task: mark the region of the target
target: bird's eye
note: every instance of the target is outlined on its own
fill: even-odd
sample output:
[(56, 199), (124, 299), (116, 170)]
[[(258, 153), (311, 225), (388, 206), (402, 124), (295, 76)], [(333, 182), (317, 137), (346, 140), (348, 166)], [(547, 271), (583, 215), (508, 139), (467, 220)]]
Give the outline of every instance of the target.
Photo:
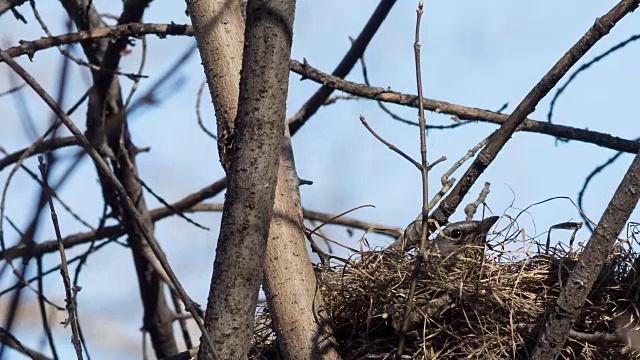
[(451, 233), (451, 236), (452, 238), (457, 240), (458, 239), (462, 236), (462, 231), (458, 229), (454, 229)]

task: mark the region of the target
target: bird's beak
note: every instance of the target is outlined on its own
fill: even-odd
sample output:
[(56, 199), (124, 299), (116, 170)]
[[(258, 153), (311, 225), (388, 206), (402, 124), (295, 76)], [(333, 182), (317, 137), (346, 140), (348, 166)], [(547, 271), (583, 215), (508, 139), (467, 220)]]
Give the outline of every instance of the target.
[(482, 220), (480, 227), (481, 231), (481, 233), (487, 234), (491, 228), (497, 221), (500, 217), (498, 216), (492, 216)]

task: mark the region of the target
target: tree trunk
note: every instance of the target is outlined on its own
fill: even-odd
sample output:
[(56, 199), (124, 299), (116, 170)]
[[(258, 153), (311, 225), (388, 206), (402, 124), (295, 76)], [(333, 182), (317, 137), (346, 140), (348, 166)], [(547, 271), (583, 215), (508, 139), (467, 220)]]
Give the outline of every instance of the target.
[(205, 324), (213, 339), (215, 348), (211, 349), (202, 342), (198, 359), (218, 358), (223, 359), (245, 359), (249, 349), (259, 288), (262, 276), (270, 224), (274, 202), (278, 171), (278, 161), (284, 138), (287, 93), (288, 89), (288, 62), (290, 55), (295, 1), (256, 1), (248, 2), (244, 54), (243, 58), (237, 121), (233, 133), (233, 146), (229, 155), (231, 161), (228, 173), (229, 179), (205, 320)]
[[(280, 157), (274, 213), (270, 227), (265, 266), (265, 289), (268, 294), (278, 294), (268, 298), (277, 332), (284, 354), (290, 358), (300, 358), (298, 354), (305, 354), (304, 358), (317, 358), (308, 354), (323, 354), (326, 359), (337, 358), (336, 352), (326, 346), (333, 343), (327, 325), (316, 320), (324, 318), (316, 312), (322, 303), (311, 261), (308, 254), (304, 237), (297, 177), (291, 151), (290, 137), (286, 136)], [(219, 155), (224, 168), (228, 170), (229, 137), (233, 132), (238, 100), (242, 47), (244, 36), (244, 22), (240, 3), (235, 1), (203, 1), (195, 0), (190, 2), (189, 8), (218, 121), (219, 151), (228, 153)], [(323, 334), (323, 339), (316, 338), (315, 334)], [(290, 223), (283, 219), (294, 219)]]
[(188, 4), (188, 10), (191, 18), (207, 81), (214, 106), (217, 123), (218, 149), (220, 160), (223, 167), (228, 175), (230, 164), (231, 146), (237, 112), (245, 28), (245, 22), (242, 9), (239, 0), (190, 0)]
[(338, 359), (339, 357), (327, 314), (322, 308), (323, 302), (316, 277), (306, 245), (302, 211), (299, 190), (299, 180), (296, 173), (289, 132), (287, 129), (286, 136), (287, 140), (281, 150), (275, 206), (270, 227), (269, 238), (265, 263), (265, 277), (264, 286), (272, 319), (276, 330), (281, 350), (287, 359)]

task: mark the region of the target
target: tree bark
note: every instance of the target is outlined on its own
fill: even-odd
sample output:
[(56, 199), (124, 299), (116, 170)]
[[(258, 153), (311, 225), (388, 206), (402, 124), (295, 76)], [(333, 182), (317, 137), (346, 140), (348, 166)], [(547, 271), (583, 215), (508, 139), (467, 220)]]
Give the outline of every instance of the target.
[(259, 288), (262, 277), (270, 223), (274, 204), (280, 149), (284, 141), (286, 106), (289, 73), (288, 64), (291, 48), (295, 1), (267, 1), (253, 0), (248, 3), (241, 79), (237, 121), (235, 125), (232, 150), (229, 154), (231, 161), (228, 174), (229, 180), (205, 320), (205, 324), (213, 339), (215, 348), (211, 349), (202, 342), (198, 359), (245, 359), (249, 349)]
[(235, 122), (237, 113), (245, 27), (242, 8), (239, 0), (190, 0), (187, 5), (194, 29), (215, 111), (217, 122), (218, 150), (221, 163), (227, 174), (230, 166), (230, 159)]
[[(310, 258), (307, 251), (301, 216), (301, 205), (298, 187), (299, 181), (295, 172), (290, 137), (286, 137), (281, 149), (273, 219), (270, 226), (265, 265), (265, 289), (268, 294), (278, 294), (269, 298), (269, 304), (276, 328), (276, 332), (284, 354), (290, 358), (315, 358), (311, 353), (324, 354), (326, 359), (337, 358), (336, 352), (329, 346), (333, 341), (326, 324), (317, 322), (324, 317), (317, 313), (322, 304), (321, 296), (317, 291), (317, 283)], [(189, 11), (191, 16), (215, 109), (218, 123), (218, 135), (225, 133), (226, 140), (219, 136), (218, 150), (228, 154), (219, 157), (227, 171), (230, 149), (226, 143), (232, 138), (237, 110), (244, 25), (241, 6), (237, 1), (196, 1), (190, 1)], [(315, 336), (320, 334), (325, 337), (321, 339)]]
[(574, 322), (580, 314), (583, 306), (592, 287), (613, 249), (615, 242), (636, 206), (640, 195), (640, 153), (638, 153), (613, 196), (597, 226), (591, 236), (586, 248), (557, 299), (556, 305), (546, 317), (545, 324), (540, 334), (532, 355), (531, 360), (555, 359), (561, 350)]
[(285, 142), (281, 149), (276, 198), (269, 234), (269, 239), (265, 263), (265, 277), (264, 286), (271, 315), (282, 352), (287, 359), (339, 359), (328, 316), (323, 309), (323, 300), (319, 290), (319, 286), (306, 245), (304, 230), (303, 217), (299, 192), (299, 179), (296, 173), (289, 132), (287, 128)]

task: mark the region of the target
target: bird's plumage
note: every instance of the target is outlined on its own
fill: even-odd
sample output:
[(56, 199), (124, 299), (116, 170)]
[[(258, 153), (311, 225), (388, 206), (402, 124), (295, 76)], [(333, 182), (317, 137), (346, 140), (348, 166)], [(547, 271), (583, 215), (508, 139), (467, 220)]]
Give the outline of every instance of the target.
[[(479, 245), (483, 244), (489, 231), (499, 218), (498, 216), (493, 216), (480, 221), (469, 220), (448, 224), (429, 244), (428, 250), (432, 253), (438, 251), (443, 255), (448, 256), (458, 248), (463, 246), (472, 244)], [(404, 234), (396, 239), (396, 241), (387, 248), (387, 251), (407, 251), (418, 245), (420, 241), (421, 231), (421, 220), (416, 220), (406, 229)]]
[(472, 221), (470, 220), (458, 222), (447, 225), (431, 242), (431, 253), (437, 253), (445, 257), (447, 257), (466, 246), (470, 245), (475, 246), (483, 246), (489, 231), (499, 218), (498, 216), (493, 216), (480, 221)]

